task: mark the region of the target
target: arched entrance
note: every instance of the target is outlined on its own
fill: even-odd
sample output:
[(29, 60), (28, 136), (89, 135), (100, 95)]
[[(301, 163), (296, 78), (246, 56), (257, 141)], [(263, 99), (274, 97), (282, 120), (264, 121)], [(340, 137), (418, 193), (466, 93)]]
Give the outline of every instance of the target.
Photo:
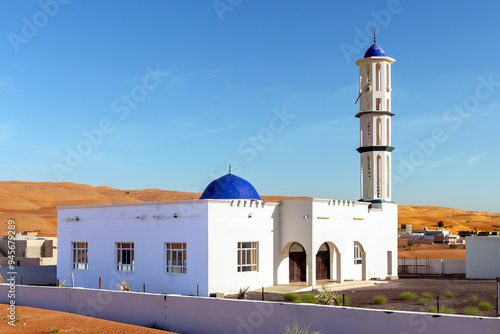
[(330, 249), (327, 243), (323, 243), (320, 247), (316, 255), (316, 279), (329, 279), (330, 277)]
[(289, 282), (297, 282), (306, 281), (306, 253), (304, 249), (300, 244), (295, 242), (290, 246), (289, 255)]

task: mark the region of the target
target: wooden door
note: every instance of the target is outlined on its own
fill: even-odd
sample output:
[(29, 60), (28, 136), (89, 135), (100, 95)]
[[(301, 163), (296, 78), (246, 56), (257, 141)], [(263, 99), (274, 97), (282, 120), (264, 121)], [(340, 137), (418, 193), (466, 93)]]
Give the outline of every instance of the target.
[(306, 281), (306, 257), (305, 251), (300, 252), (289, 252), (289, 282), (295, 282)]

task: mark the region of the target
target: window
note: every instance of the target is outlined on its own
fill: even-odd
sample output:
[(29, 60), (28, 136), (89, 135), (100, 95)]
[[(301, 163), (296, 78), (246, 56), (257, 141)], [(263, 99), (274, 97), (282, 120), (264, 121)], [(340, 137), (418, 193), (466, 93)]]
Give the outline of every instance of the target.
[(372, 194), (371, 189), (371, 169), (370, 156), (367, 156), (367, 197), (370, 198), (371, 198)]
[(366, 132), (367, 138), (367, 145), (370, 145), (370, 120), (367, 120)]
[(358, 244), (356, 243), (354, 243), (354, 264), (362, 264), (362, 257), (361, 250)]
[(379, 154), (377, 157), (377, 198), (382, 198), (382, 172), (381, 161), (381, 157)]
[(381, 66), (378, 62), (378, 64), (376, 64), (376, 89), (377, 91), (381, 91), (382, 80), (381, 73)]
[(387, 198), (390, 198), (390, 181), (391, 177), (390, 172), (390, 159), (388, 155), (386, 158), (386, 183), (387, 181), (386, 190), (387, 194), (386, 195)]
[(73, 256), (73, 269), (84, 269), (84, 270), (88, 269), (88, 243), (86, 242), (72, 242)]
[(186, 273), (186, 267), (187, 269), (186, 260), (186, 243), (166, 243), (166, 273)]
[(238, 255), (237, 272), (257, 271), (257, 254), (258, 242), (238, 242), (238, 250), (237, 257)]
[(116, 243), (117, 255), (117, 270), (122, 271), (134, 271), (134, 243)]
[(382, 140), (381, 142), (382, 134), (382, 122), (380, 116), (376, 121), (376, 145), (382, 145)]

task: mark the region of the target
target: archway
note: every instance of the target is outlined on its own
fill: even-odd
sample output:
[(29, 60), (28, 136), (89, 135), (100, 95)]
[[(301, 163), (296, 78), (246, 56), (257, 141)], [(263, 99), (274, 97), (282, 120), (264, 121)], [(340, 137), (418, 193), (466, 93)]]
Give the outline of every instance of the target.
[(316, 255), (316, 279), (330, 279), (330, 249), (327, 243), (323, 243), (320, 247)]
[(289, 253), (289, 282), (299, 282), (306, 281), (306, 253), (304, 249), (300, 244), (295, 242), (290, 246)]

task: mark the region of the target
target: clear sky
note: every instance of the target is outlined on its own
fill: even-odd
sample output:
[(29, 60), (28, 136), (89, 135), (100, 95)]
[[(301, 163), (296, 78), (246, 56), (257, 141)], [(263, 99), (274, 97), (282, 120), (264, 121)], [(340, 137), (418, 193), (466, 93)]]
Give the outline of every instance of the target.
[(498, 198), (500, 186), (499, 167), (500, 52), (498, 16), (500, 4), (492, 1), (457, 2), (427, 1), (226, 0), (206, 1), (94, 1), (0, 1), (0, 179), (26, 181), (65, 181), (124, 189), (158, 188), (167, 190), (202, 191), (211, 180), (226, 173), (231, 161), (234, 173), (250, 181), (261, 195), (284, 195), (353, 200), (359, 199), (359, 120), (354, 117), (357, 112), (358, 67), (354, 63), (372, 43), (371, 28), (377, 28), (377, 43), (393, 58), (392, 75), (393, 146), (393, 200), (400, 204), (429, 205), (499, 212)]

